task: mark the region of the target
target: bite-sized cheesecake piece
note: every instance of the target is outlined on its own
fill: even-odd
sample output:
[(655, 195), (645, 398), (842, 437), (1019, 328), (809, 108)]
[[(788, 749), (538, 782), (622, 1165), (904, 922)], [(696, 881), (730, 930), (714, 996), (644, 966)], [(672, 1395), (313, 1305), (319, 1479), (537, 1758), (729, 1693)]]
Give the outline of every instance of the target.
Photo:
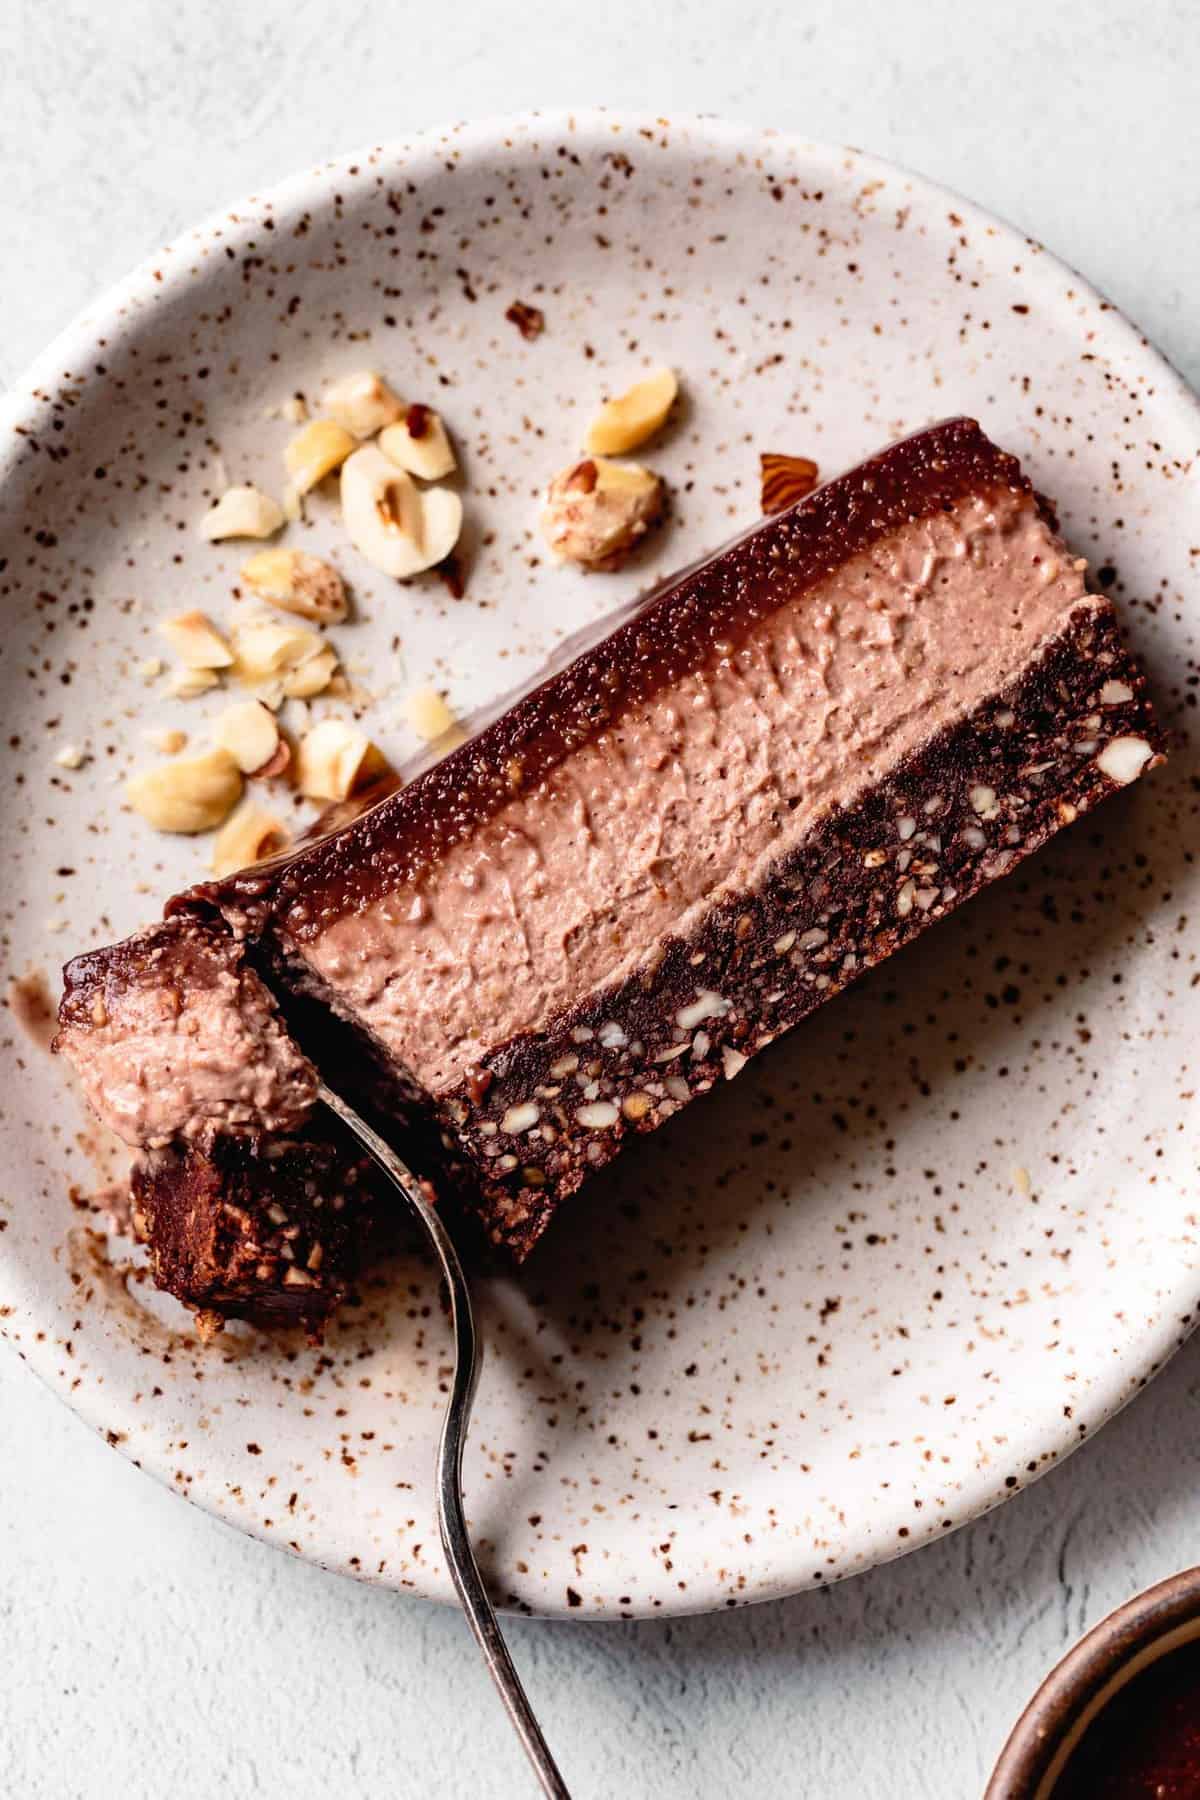
[(181, 897), (177, 907), (215, 909), (268, 960), (279, 983), (328, 1005), (391, 1070), (405, 1105), (415, 1098), (477, 1174), (480, 1214), (492, 1238), (524, 1257), (562, 1200), (639, 1133), (655, 1128), (844, 986), (1158, 759), (1161, 738), (1108, 599), (1093, 593), (1015, 460), (963, 418), (924, 430), (826, 485), (658, 592), (450, 756), (348, 824), (266, 867)]
[(66, 966), (56, 1050), (69, 1057), (96, 1116), (135, 1147), (161, 1147), (176, 1139), (197, 1140), (215, 1129), (272, 1133), (292, 1131), (306, 1119), (316, 1100), (317, 1073), (287, 1032), (272, 996), (245, 959), (244, 950), (226, 930), (185, 915), (158, 923), (117, 945), (76, 957)]
[(353, 1138), (316, 1104), (317, 1072), (293, 1041), (267, 988), (246, 961), (244, 949), (220, 922), (181, 916), (154, 925), (119, 944), (75, 958), (67, 967), (56, 1049), (69, 1059), (98, 1118), (142, 1153), (133, 1166), (131, 1216), (136, 1235), (148, 1245), (154, 1278), (209, 1324), (233, 1315), (265, 1324), (292, 1321), (314, 1330), (348, 1292), (381, 1209), (381, 1182)]

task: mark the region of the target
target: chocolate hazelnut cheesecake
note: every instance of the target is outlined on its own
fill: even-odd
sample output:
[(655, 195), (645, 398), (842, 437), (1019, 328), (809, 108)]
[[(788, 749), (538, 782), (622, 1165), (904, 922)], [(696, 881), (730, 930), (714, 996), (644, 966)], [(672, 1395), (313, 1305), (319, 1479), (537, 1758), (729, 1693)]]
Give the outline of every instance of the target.
[[(243, 1002), (216, 1075), (175, 1072), (148, 1104), (95, 1074), (123, 1042), (142, 1072), (179, 1050), (178, 1025), (164, 1018), (157, 1044), (144, 992), (96, 1022), (85, 997), (105, 957), (137, 958), (156, 934), (69, 966), (61, 1039), (102, 1115), (116, 1108), (158, 1157), (189, 1157), (194, 1146), (250, 1136), (260, 1153), (311, 1115), (310, 1066), (287, 1037), (272, 994), (348, 1031), (381, 1110), (425, 1122), (462, 1175), (489, 1237), (522, 1260), (563, 1201), (640, 1134), (656, 1128), (845, 986), (1160, 758), (1162, 738), (1108, 598), (1093, 592), (1017, 462), (967, 419), (923, 430), (823, 486), (650, 595), (435, 766), (282, 857), (172, 900), (166, 927), (237, 947)], [(171, 1210), (164, 1164), (155, 1216)], [(194, 1039), (209, 1041), (202, 1009)]]
[(367, 1246), (379, 1235), (380, 1182), (373, 1165), (334, 1116), (316, 1107), (318, 1074), (288, 1032), (271, 994), (247, 962), (244, 949), (224, 927), (183, 913), (67, 965), (56, 1049), (69, 1056), (95, 1114), (140, 1153), (132, 1168), (130, 1217), (136, 1237), (148, 1244), (154, 1279), (192, 1308), (207, 1328), (236, 1315), (260, 1324), (295, 1323), (314, 1331), (348, 1292)]

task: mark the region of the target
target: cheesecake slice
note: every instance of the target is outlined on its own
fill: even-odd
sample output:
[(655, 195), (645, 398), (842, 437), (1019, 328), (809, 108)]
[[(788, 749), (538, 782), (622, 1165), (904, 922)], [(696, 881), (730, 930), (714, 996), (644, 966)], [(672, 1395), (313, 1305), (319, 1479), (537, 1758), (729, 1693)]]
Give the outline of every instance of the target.
[(398, 1113), (430, 1123), (446, 1155), (469, 1171), (472, 1202), (492, 1240), (521, 1260), (587, 1176), (720, 1081), (812, 1010), (1159, 758), (1162, 739), (1108, 599), (1094, 593), (1018, 464), (969, 420), (954, 419), (899, 442), (663, 587), (481, 729), (466, 745), (363, 812), (272, 863), (179, 896), (169, 910), (245, 941), (268, 988), (341, 1025)]

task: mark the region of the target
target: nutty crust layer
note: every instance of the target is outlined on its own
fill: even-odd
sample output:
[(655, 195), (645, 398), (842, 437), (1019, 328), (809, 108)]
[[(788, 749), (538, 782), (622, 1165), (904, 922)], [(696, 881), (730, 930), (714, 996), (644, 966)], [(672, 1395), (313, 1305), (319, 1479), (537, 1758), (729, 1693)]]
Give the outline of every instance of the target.
[(561, 1014), (551, 1029), (497, 1046), (444, 1106), (446, 1120), (483, 1175), (478, 1210), (489, 1237), (522, 1261), (561, 1202), (617, 1153), (630, 1134), (654, 1130), (690, 1100), (740, 1071), (746, 1060), (869, 969), (1012, 867), (1131, 777), (1104, 749), (1118, 739), (1133, 740), (1138, 774), (1161, 756), (1162, 738), (1139, 676), (1122, 647), (1115, 614), (1106, 603), (1082, 608), (1017, 680), (963, 722), (943, 732), (845, 810), (833, 812), (814, 828), (796, 853), (776, 865), (762, 887), (713, 908), (693, 936), (667, 941), (658, 960), (619, 987)]
[(795, 508), (760, 524), (730, 547), (649, 596), (623, 624), (502, 713), (468, 743), (344, 828), (254, 871), (197, 890), (182, 903), (206, 900), (248, 919), (252, 933), (269, 919), (280, 934), (300, 942), (317, 937), (329, 923), (415, 878), (522, 790), (530, 788), (625, 711), (667, 687), (708, 658), (720, 642), (738, 643), (768, 616), (880, 537), (975, 494), (1003, 489), (1027, 495), (1033, 491), (1015, 459), (991, 443), (974, 420), (957, 418), (917, 433), (829, 483)]
[(256, 1138), (220, 1133), (203, 1146), (181, 1144), (150, 1152), (136, 1162), (132, 1175), (132, 1215), (135, 1232), (148, 1246), (154, 1280), (213, 1326), (226, 1317), (239, 1317), (264, 1326), (296, 1323), (314, 1334), (348, 1294), (370, 1243), (379, 1233), (381, 1183), (372, 1163), (332, 1119), (327, 1129), (297, 1138)]

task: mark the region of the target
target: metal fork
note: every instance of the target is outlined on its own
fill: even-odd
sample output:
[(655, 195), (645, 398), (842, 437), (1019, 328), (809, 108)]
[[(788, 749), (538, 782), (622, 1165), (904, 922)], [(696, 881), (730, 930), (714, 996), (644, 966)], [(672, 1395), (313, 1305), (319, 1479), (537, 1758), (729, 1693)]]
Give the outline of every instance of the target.
[(321, 1100), (355, 1135), (396, 1188), (421, 1223), (439, 1261), (448, 1290), (455, 1352), (452, 1384), (440, 1438), (436, 1471), (438, 1516), (442, 1545), (457, 1595), (498, 1692), (543, 1791), (552, 1800), (570, 1800), (570, 1794), (555, 1763), (507, 1649), (472, 1549), (463, 1508), (462, 1461), (472, 1404), (480, 1372), (480, 1354), (469, 1292), (455, 1247), (437, 1211), (427, 1201), (415, 1176), (376, 1132), (336, 1093), (322, 1081), (318, 1089)]

